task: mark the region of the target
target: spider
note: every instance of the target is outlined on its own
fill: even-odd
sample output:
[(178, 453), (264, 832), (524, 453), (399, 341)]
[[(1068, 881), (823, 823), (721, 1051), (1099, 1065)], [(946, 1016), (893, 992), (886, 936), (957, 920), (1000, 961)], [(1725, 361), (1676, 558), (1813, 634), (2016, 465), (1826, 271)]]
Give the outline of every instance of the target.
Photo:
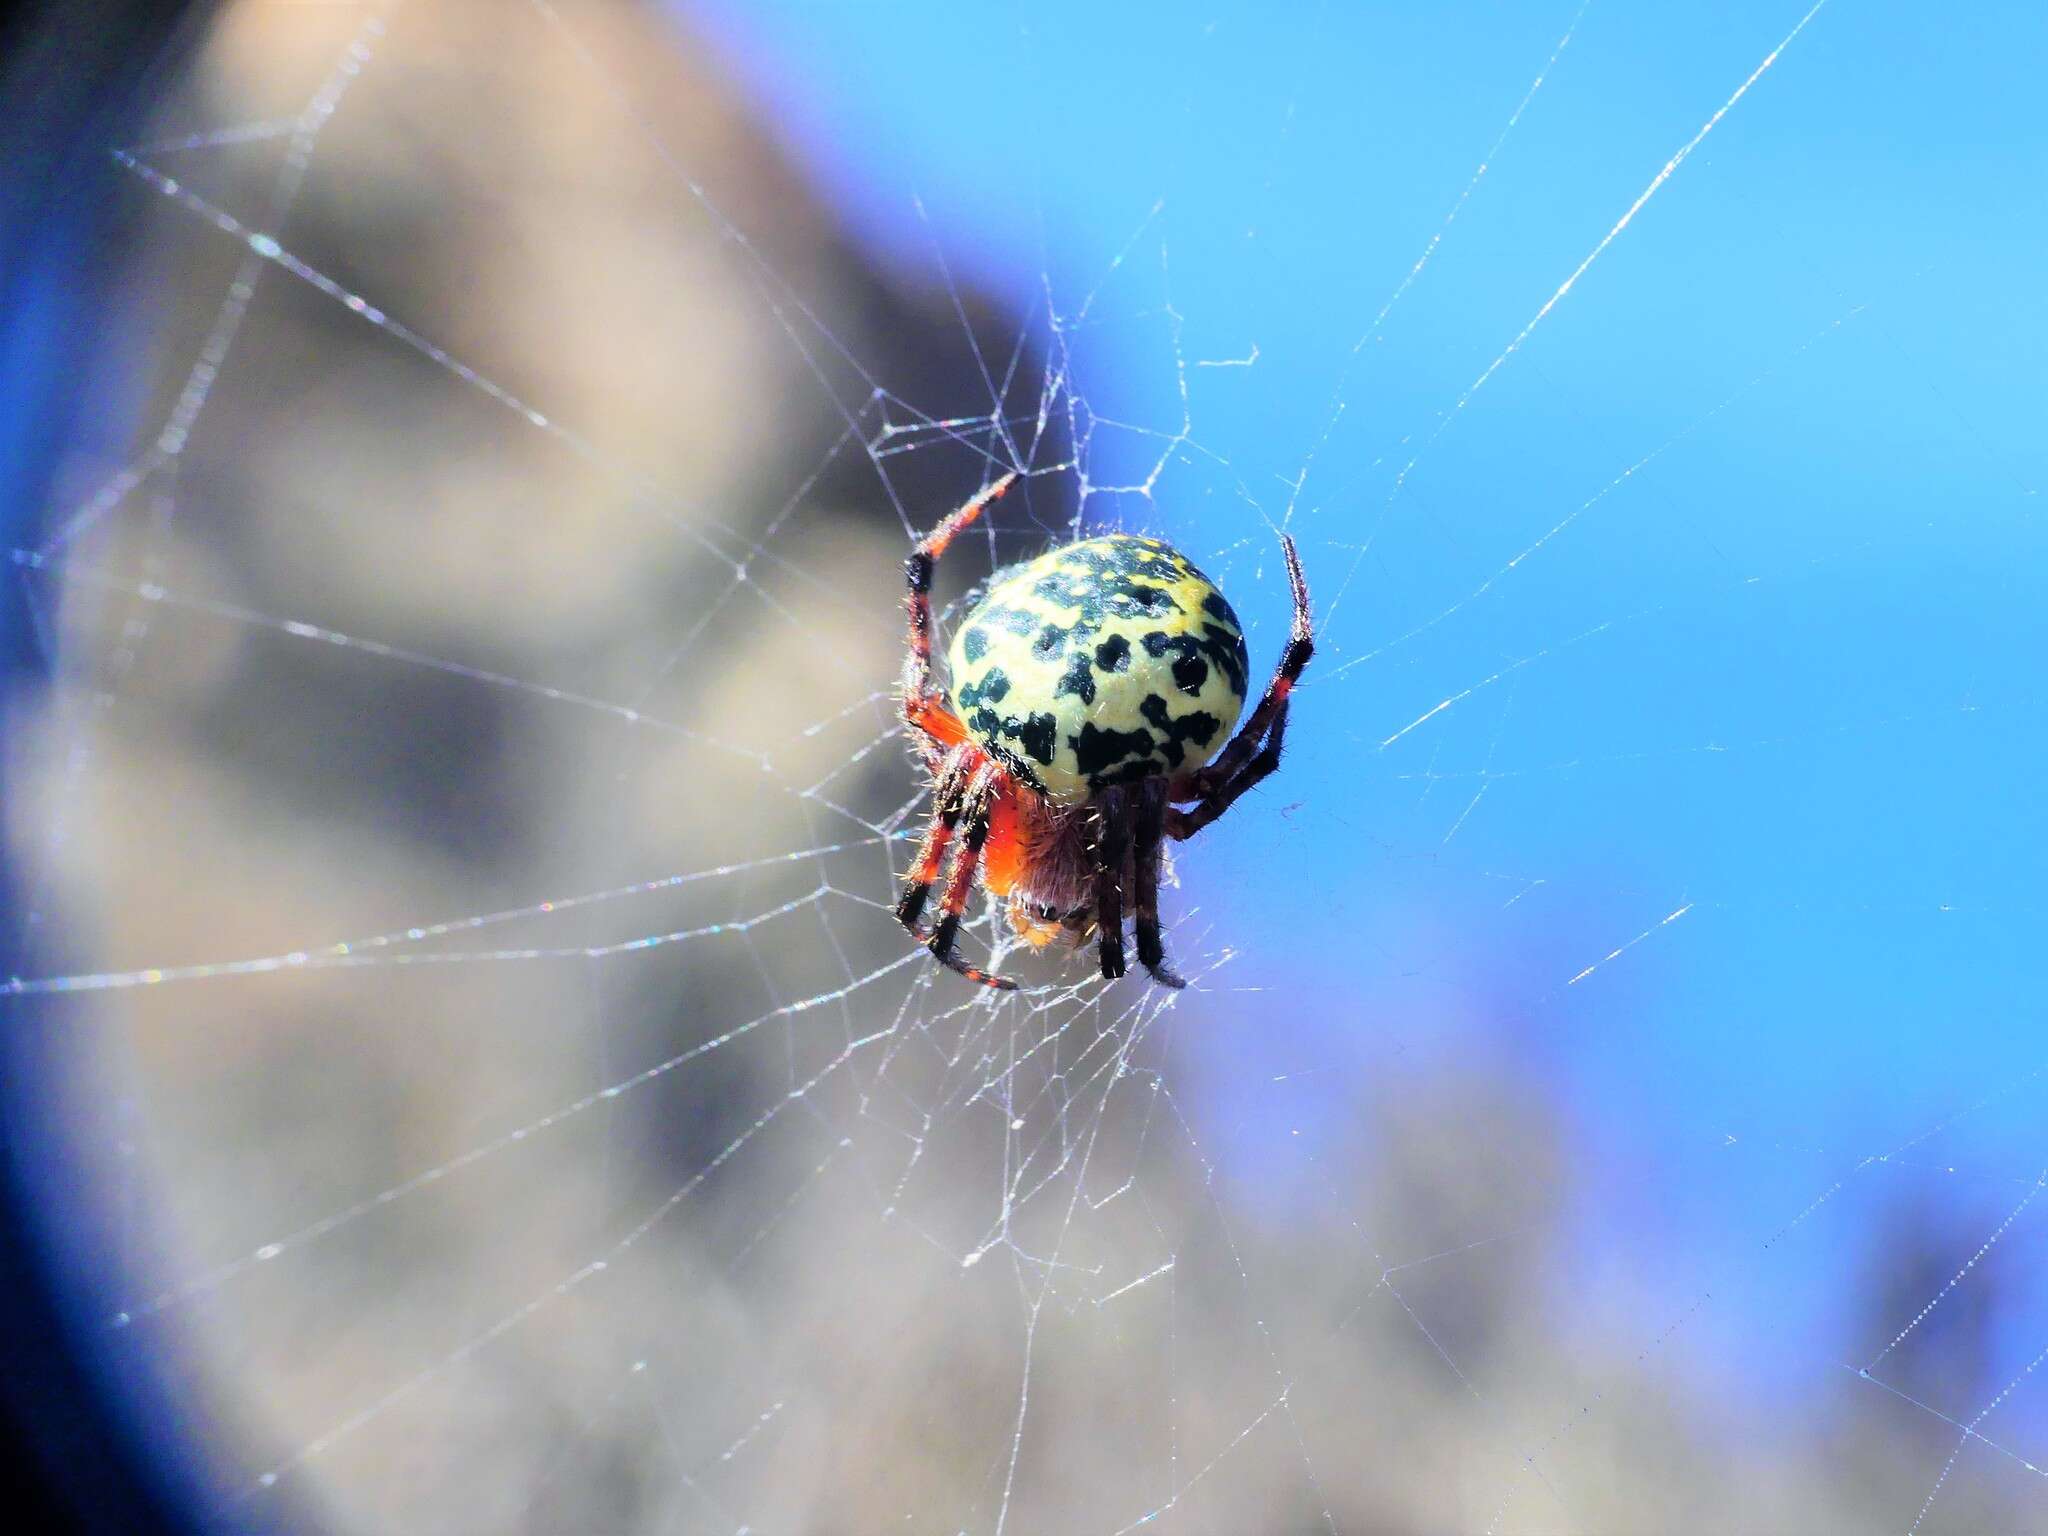
[[(1308, 593), (1292, 538), (1281, 536), (1293, 601), (1292, 632), (1273, 677), (1242, 731), (1216, 752), (1240, 716), (1247, 694), (1248, 654), (1239, 621), (1220, 591), (1178, 551), (1156, 539), (1114, 534), (1069, 543), (1002, 573), (959, 628), (948, 655), (952, 697), (933, 681), (930, 582), (942, 553), (1018, 476), (1012, 471), (939, 522), (908, 557), (908, 642), (899, 707), (933, 785), (933, 811), (894, 915), (938, 960), (970, 981), (1007, 990), (1017, 983), (968, 964), (956, 951), (957, 934), (977, 873), (1021, 940), (1039, 948), (1059, 938), (1076, 947), (1095, 934), (1102, 975), (1125, 975), (1124, 916), (1127, 897), (1134, 907), (1137, 958), (1158, 985), (1184, 987), (1166, 959), (1157, 915), (1164, 839), (1186, 840), (1205, 828), (1278, 767), (1291, 692), (1314, 650)], [(942, 871), (947, 871), (935, 926), (919, 922)]]

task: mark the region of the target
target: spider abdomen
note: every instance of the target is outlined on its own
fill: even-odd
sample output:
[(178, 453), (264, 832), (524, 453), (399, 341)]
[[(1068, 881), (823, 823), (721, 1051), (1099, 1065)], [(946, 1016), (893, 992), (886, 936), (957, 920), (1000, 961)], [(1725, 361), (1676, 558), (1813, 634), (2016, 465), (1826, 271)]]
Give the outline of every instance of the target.
[(1221, 591), (1185, 557), (1160, 540), (1114, 534), (1064, 545), (999, 576), (956, 633), (949, 653), (952, 703), (971, 737), (1019, 779), (1063, 807), (1081, 804), (1111, 785), (1190, 774), (1209, 760), (1228, 738), (1245, 704), (1248, 657), (1241, 626)]

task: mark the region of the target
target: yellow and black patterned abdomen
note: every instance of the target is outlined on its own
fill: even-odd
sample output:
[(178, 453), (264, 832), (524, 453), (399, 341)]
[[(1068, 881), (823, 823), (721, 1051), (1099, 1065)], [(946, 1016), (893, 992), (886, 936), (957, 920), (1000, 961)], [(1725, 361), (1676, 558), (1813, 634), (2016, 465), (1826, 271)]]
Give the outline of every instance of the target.
[(1106, 787), (1156, 775), (1172, 777), (1201, 767), (1220, 749), (1241, 713), (1247, 690), (1247, 650), (1238, 619), (1214, 583), (1161, 540), (1111, 534), (1060, 547), (999, 577), (953, 638), (949, 656), (952, 702), (972, 738), (1014, 774), (1061, 805), (1078, 805)]

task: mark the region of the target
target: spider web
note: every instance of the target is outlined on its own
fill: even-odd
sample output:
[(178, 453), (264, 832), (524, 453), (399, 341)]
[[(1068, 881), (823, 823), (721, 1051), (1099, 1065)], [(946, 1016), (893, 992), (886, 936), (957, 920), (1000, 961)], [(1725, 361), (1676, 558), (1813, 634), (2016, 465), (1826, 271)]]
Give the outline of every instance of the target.
[[(1629, 94), (1640, 36), (1590, 3), (1503, 28), (1498, 51), (1437, 43), (1459, 143), (1415, 148), (1414, 194), (1303, 325), (1285, 275), (1331, 239), (1273, 187), (1340, 123), (1355, 55), (1340, 28), (1200, 65), (1261, 86), (1260, 166), (1201, 166), (1232, 228), (1271, 226), (1252, 256), (1153, 185), (1111, 226), (1048, 217), (1069, 145), (1040, 124), (1035, 187), (995, 177), (1037, 247), (964, 262), (977, 215), (905, 184), (842, 199), (857, 247), (752, 122), (830, 113), (758, 37), (752, 98), (729, 91), (693, 36), (621, 10), (533, 6), (239, 7), (224, 14), (146, 142), (115, 147), (139, 254), (99, 339), (102, 412), (14, 568), (55, 683), (13, 716), (9, 842), (35, 872), (24, 924), (42, 969), (0, 985), (12, 1021), (61, 1034), (50, 1193), (107, 1357), (180, 1417), (204, 1505), (223, 1520), (400, 1530), (1599, 1530), (1685, 1527), (1731, 1505), (1756, 1529), (2024, 1530), (2048, 1504), (2042, 1052), (2028, 980), (2041, 824), (2023, 780), (2038, 465), (1992, 366), (1959, 379), (1921, 361), (1923, 313), (1985, 337), (2039, 320), (1939, 276), (1947, 244), (1850, 290), (1811, 269), (1701, 323), (1685, 299), (1742, 254), (1745, 175), (1822, 135), (1800, 94), (1864, 61), (1832, 7), (1745, 10), (1702, 39), (1713, 89), (1658, 113)], [(998, 997), (936, 972), (887, 915), (927, 806), (892, 712), (903, 549), (936, 516), (1012, 465), (1027, 475), (940, 580), (949, 615), (987, 571), (1090, 524), (1163, 532), (1220, 581), (1269, 667), (1288, 619), (1276, 531), (1301, 541), (1321, 629), (1281, 776), (1182, 853), (1168, 939), (1189, 993), (1101, 982), (1081, 960), (1004, 953), (983, 913), (968, 943), (1027, 983)], [(1888, 473), (1968, 510), (1967, 525), (1788, 511), (1819, 485), (1850, 501)], [(1586, 114), (1615, 146), (1612, 179), (1554, 188)], [(1153, 17), (1149, 77), (1177, 81), (1203, 29)], [(1594, 385), (1618, 358), (1643, 381), (1624, 407)], [(1871, 412), (1853, 430), (1809, 402), (1845, 390)], [(1045, 92), (1079, 44), (1029, 55)], [(1275, 296), (1220, 299), (1249, 266)], [(1840, 250), (1780, 232), (1797, 260)]]

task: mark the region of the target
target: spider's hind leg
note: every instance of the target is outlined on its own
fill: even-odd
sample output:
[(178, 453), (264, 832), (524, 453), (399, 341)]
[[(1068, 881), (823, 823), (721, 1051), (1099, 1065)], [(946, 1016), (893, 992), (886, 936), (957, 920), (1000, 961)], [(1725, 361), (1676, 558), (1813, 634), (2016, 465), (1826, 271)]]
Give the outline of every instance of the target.
[[(928, 936), (915, 925), (915, 913), (905, 920), (912, 932), (925, 942), (933, 957), (970, 981), (999, 990), (1014, 990), (1018, 983), (968, 964), (956, 953), (957, 934), (971, 894), (997, 799), (1005, 787), (1001, 769), (995, 764), (982, 757), (959, 799), (960, 810), (953, 813), (956, 824), (964, 814), (965, 830), (949, 876), (941, 907), (941, 917)], [(909, 902), (909, 892), (899, 906), (899, 917)]]
[(1126, 789), (1114, 785), (1101, 793), (1093, 808), (1094, 819), (1091, 857), (1094, 865), (1096, 914), (1101, 972), (1106, 979), (1117, 979), (1126, 973), (1123, 933), (1123, 877), (1131, 846)]
[(946, 754), (934, 779), (932, 816), (922, 842), (906, 876), (906, 886), (895, 908), (895, 918), (914, 934), (922, 938), (917, 922), (945, 860), (946, 852), (967, 805), (967, 781), (978, 755), (969, 747), (959, 745)]
[(1158, 892), (1165, 826), (1169, 810), (1167, 780), (1153, 777), (1139, 785), (1133, 844), (1136, 913), (1135, 930), (1138, 958), (1156, 983), (1175, 990), (1187, 984), (1166, 962), (1158, 912)]

